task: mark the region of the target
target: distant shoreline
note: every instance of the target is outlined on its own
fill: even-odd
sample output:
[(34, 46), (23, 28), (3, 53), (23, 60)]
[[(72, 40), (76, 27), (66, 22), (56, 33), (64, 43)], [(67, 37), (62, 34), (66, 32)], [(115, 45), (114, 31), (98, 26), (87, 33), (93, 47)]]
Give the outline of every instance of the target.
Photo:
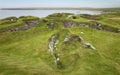
[(95, 8), (1, 8), (1, 10), (93, 10), (94, 9), (95, 11)]
[(23, 8), (0, 8), (0, 10), (88, 10), (97, 11), (110, 10), (117, 10), (115, 9), (120, 10), (120, 7), (116, 8), (71, 8), (73, 7), (69, 8), (70, 7), (66, 8), (68, 7), (58, 8), (51, 8), (47, 7), (43, 8), (45, 7), (41, 8), (32, 8), (27, 7)]

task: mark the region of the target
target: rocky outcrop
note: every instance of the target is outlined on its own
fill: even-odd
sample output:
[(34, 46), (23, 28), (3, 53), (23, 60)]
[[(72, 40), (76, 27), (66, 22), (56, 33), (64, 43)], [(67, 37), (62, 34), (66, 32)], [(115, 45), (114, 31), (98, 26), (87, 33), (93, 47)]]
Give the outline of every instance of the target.
[(74, 27), (78, 25), (78, 23), (70, 20), (65, 20), (61, 21), (63, 22), (65, 28), (69, 28)]
[(94, 28), (98, 30), (108, 31), (109, 32), (120, 33), (119, 30), (119, 28), (112, 27), (107, 25), (103, 25), (100, 23), (93, 21), (90, 25), (89, 23), (89, 27)]
[(29, 21), (25, 21), (25, 22), (28, 26), (28, 28), (30, 28), (34, 27), (40, 23), (40, 20), (31, 20)]
[(43, 19), (44, 24), (45, 23), (49, 21), (48, 19)]
[(53, 34), (49, 40), (48, 47), (49, 47), (49, 51), (53, 54), (54, 49), (56, 44), (55, 44), (58, 37), (58, 34), (54, 34), (54, 36)]
[[(57, 45), (59, 44), (58, 35), (59, 34), (54, 34), (54, 36), (53, 34), (49, 40), (48, 47), (48, 49), (52, 56), (54, 60), (56, 67), (59, 69), (63, 68), (63, 63), (60, 61), (63, 59), (60, 59), (60, 55), (57, 50)], [(82, 37), (75, 35), (71, 35), (67, 37), (64, 39), (64, 42), (65, 44), (71, 42), (72, 41), (76, 41), (80, 42), (83, 46), (84, 48), (88, 48), (91, 49), (96, 50), (94, 46), (93, 46), (89, 43), (85, 43)]]
[(67, 37), (64, 39), (64, 42), (75, 41), (83, 42), (83, 41), (82, 37), (80, 37), (76, 35), (72, 35)]
[(104, 29), (102, 28), (102, 24), (95, 22), (93, 22), (87, 25), (91, 28), (94, 28), (100, 30)]
[(6, 25), (14, 23), (19, 19), (16, 17), (9, 17), (1, 20), (0, 21), (0, 25)]
[(84, 48), (90, 48), (94, 50), (96, 50), (96, 48), (92, 45), (89, 43), (83, 43)]
[(40, 23), (40, 20), (31, 20), (27, 21), (24, 21), (23, 24), (24, 25), (22, 25), (11, 27), (6, 30), (2, 30), (1, 32), (10, 32), (22, 30), (26, 30), (32, 28), (36, 26)]
[(9, 17), (4, 19), (4, 20), (15, 21), (13, 20), (18, 20), (18, 18), (13, 16), (14, 17)]
[(57, 44), (59, 43), (58, 38), (58, 34), (54, 34), (54, 36), (53, 34), (49, 40), (48, 46), (49, 50), (49, 51), (53, 57), (56, 67), (60, 69), (61, 67), (62, 69), (62, 62), (61, 64), (59, 53), (56, 52), (57, 48)]
[(62, 21), (65, 28), (70, 28), (78, 26), (81, 26), (93, 28), (99, 30), (108, 31), (109, 32), (120, 33), (120, 29), (118, 28), (112, 27), (107, 25), (103, 25), (100, 23), (94, 21), (89, 23), (76, 22), (74, 21), (69, 20), (66, 20)]
[(80, 43), (82, 44), (84, 48), (90, 48), (94, 50), (96, 50), (94, 46), (93, 46), (89, 43), (85, 43), (82, 37), (80, 37), (76, 35), (72, 35), (67, 37), (64, 39), (65, 44), (67, 42), (74, 41), (82, 42)]
[(47, 24), (48, 28), (54, 29), (54, 23), (52, 22)]

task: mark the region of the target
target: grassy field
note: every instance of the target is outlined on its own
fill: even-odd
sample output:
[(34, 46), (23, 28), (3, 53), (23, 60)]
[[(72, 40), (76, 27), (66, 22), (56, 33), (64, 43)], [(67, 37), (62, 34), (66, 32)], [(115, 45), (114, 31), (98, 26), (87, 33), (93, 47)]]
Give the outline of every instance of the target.
[[(70, 28), (64, 28), (63, 23), (59, 22), (62, 20), (71, 20), (77, 22), (85, 22), (90, 23), (88, 22), (94, 21), (113, 27), (120, 28), (120, 17), (119, 13), (109, 14), (103, 14), (93, 17), (98, 17), (99, 19), (97, 20), (89, 19), (80, 15), (68, 14), (63, 13), (63, 14), (62, 18), (55, 14), (47, 16), (46, 18), (40, 18), (40, 22), (41, 21), (39, 25), (33, 28), (26, 30), (22, 31), (8, 32), (4, 32), (0, 33), (0, 75), (120, 75), (120, 35), (119, 33), (109, 32), (101, 30), (93, 29), (95, 28), (84, 27), (78, 26)], [(48, 45), (49, 39), (52, 35), (58, 33), (59, 35), (59, 43), (57, 46), (58, 50), (56, 52), (60, 54), (60, 59), (62, 63), (62, 68), (60, 69), (55, 66), (54, 60), (51, 54), (48, 50)], [(72, 41), (66, 44), (64, 42), (65, 37), (75, 34), (83, 38), (85, 42), (87, 42), (93, 45), (96, 49), (97, 50), (88, 49), (83, 47), (82, 44), (77, 41)], [(0, 20), (0, 29), (5, 29), (9, 27), (9, 26), (12, 27), (17, 26), (19, 22), (11, 23), (12, 24), (3, 25), (2, 23), (6, 22), (4, 18), (3, 20)], [(48, 22), (49, 23), (52, 22), (55, 24), (54, 29), (47, 27)], [(29, 18), (32, 19), (36, 17), (34, 17)], [(20, 18), (19, 20), (16, 21), (20, 21)], [(46, 20), (46, 22), (43, 21)]]

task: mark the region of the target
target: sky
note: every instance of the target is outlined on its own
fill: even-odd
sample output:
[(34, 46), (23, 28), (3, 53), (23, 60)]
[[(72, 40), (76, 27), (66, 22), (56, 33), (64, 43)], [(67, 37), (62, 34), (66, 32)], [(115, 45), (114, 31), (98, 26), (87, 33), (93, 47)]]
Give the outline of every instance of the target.
[(0, 8), (12, 8), (27, 7), (76, 7), (74, 8), (79, 7), (85, 7), (100, 8), (107, 8), (116, 7), (120, 7), (120, 0), (0, 0)]

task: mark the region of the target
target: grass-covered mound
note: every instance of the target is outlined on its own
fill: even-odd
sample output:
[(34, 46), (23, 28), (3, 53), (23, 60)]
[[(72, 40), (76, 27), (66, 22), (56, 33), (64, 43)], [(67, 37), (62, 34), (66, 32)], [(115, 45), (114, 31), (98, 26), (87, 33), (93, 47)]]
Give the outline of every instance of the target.
[[(115, 32), (111, 32), (102, 30), (98, 30), (95, 28), (85, 26), (81, 26), (77, 25), (79, 22), (86, 23), (92, 25), (91, 22), (96, 21), (94, 22), (100, 23), (104, 25), (103, 22), (104, 22), (106, 26), (111, 27), (119, 28), (119, 21), (117, 26), (112, 25), (115, 24), (118, 19), (116, 20), (117, 19), (112, 20), (113, 24), (103, 20), (107, 20), (107, 19), (112, 17), (108, 13), (109, 17), (105, 17), (101, 15), (96, 16), (101, 18), (96, 20), (94, 20), (89, 18), (81, 17), (81, 15), (68, 14), (62, 13), (62, 18), (60, 13), (57, 15), (55, 14), (47, 16), (48, 17), (42, 18), (37, 18), (37, 20), (39, 19), (40, 23), (35, 27), (30, 28), (26, 30), (22, 30), (10, 32), (4, 32), (0, 33), (0, 74), (3, 75), (119, 75), (120, 73), (120, 61), (119, 56), (120, 58), (120, 34)], [(77, 40), (79, 39), (77, 38), (72, 38), (72, 40), (67, 42), (65, 42), (65, 38), (70, 36), (79, 37), (83, 38), (83, 39), (85, 43), (89, 43), (96, 48), (94, 50), (90, 48), (86, 48), (82, 42)], [(52, 43), (54, 48), (54, 53), (52, 54), (49, 50), (49, 43), (51, 39), (51, 38), (54, 34), (58, 34), (57, 35), (55, 42), (56, 44)], [(4, 20), (0, 20), (0, 28), (2, 28), (2, 26), (6, 26), (5, 28), (9, 27), (9, 25), (14, 27), (13, 23), (7, 24), (1, 22), (7, 19), (2, 19)], [(16, 21), (21, 21), (21, 19), (23, 24), (26, 20), (35, 20), (24, 17), (20, 17), (14, 22), (17, 23)], [(63, 25), (71, 25), (73, 26), (68, 28)], [(115, 18), (120, 18), (119, 16), (115, 16), (111, 18)], [(57, 61), (57, 65), (56, 67), (55, 58)], [(67, 21), (67, 23), (63, 24), (65, 23), (62, 21)], [(75, 26), (74, 22), (77, 23)], [(107, 16), (107, 14), (104, 15)]]
[[(17, 30), (17, 28), (23, 27), (24, 28), (27, 25), (29, 26), (31, 22), (30, 21), (39, 21), (39, 18), (38, 17), (34, 17), (34, 16), (22, 16), (18, 18), (17, 17), (8, 17), (8, 18), (2, 19), (0, 20), (0, 32), (10, 31), (9, 30), (16, 31)], [(33, 22), (33, 25), (38, 23), (37, 22), (36, 23), (35, 22)], [(22, 28), (21, 29), (22, 30)], [(38, 22), (39, 23), (39, 22)]]

